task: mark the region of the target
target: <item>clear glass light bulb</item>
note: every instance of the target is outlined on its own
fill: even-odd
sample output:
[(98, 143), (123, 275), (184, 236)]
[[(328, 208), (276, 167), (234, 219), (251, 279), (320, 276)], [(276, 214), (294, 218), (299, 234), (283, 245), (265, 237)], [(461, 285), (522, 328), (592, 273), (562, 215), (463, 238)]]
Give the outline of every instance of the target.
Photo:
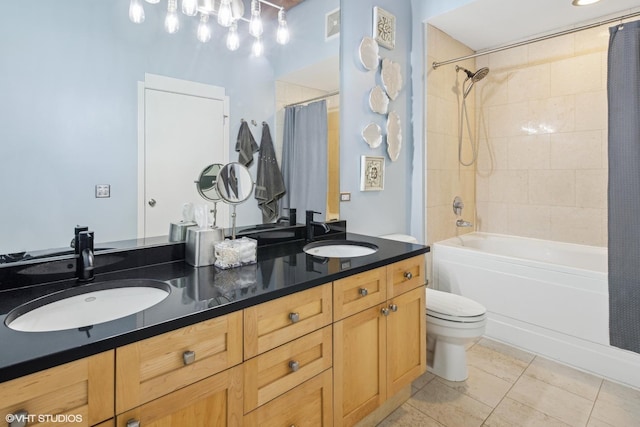
[(196, 0), (182, 0), (181, 9), (181, 10), (184, 15), (191, 16), (196, 16), (197, 12), (198, 5), (198, 1)]
[(218, 24), (224, 27), (230, 27), (234, 21), (231, 6), (231, 0), (221, 0), (220, 6), (218, 11), (217, 20)]
[(180, 24), (177, 12), (177, 0), (168, 0), (167, 14), (164, 23), (165, 29), (168, 33), (173, 34), (179, 30)]
[(261, 10), (260, 6), (260, 2), (257, 0), (252, 0), (251, 5), (251, 17), (249, 25), (249, 32), (252, 36), (256, 37), (260, 37), (263, 32), (263, 26), (260, 14)]
[(252, 47), (252, 52), (253, 56), (258, 57), (262, 56), (262, 55), (264, 51), (264, 47), (260, 37), (259, 37), (254, 40)]
[(131, 0), (129, 10), (129, 19), (134, 23), (138, 24), (144, 22), (145, 16), (144, 10), (140, 0)]
[(239, 41), (239, 37), (237, 31), (237, 22), (233, 22), (229, 28), (229, 29), (226, 40), (226, 45), (229, 50), (234, 51), (238, 49), (239, 47), (240, 42)]
[(205, 43), (211, 40), (212, 33), (211, 29), (208, 23), (209, 19), (209, 15), (201, 13), (200, 20), (197, 31), (197, 38), (200, 42)]
[(278, 44), (284, 45), (288, 43), (290, 39), (290, 36), (287, 24), (284, 10), (280, 10), (278, 13), (278, 26), (276, 34), (276, 40)]
[(155, 4), (159, 3), (160, 0), (146, 0), (146, 2), (151, 4)]

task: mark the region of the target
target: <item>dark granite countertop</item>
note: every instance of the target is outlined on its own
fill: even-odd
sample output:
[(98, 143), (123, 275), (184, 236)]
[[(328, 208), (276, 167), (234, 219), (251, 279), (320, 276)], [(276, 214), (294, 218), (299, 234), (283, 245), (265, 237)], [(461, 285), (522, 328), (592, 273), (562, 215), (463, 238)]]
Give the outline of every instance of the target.
[(164, 281), (171, 286), (171, 294), (157, 305), (132, 315), (85, 328), (51, 332), (19, 332), (9, 329), (4, 323), (8, 313), (13, 309), (36, 298), (77, 285), (75, 280), (64, 280), (16, 289), (0, 290), (0, 382), (6, 381), (170, 331), (355, 274), (428, 252), (430, 247), (355, 234), (347, 233), (346, 239), (373, 243), (380, 249), (372, 255), (346, 259), (313, 257), (303, 252), (304, 241), (299, 240), (287, 243), (258, 247), (258, 263), (227, 270), (214, 267), (191, 267), (183, 261), (168, 262), (96, 275), (94, 283), (120, 279), (154, 279)]

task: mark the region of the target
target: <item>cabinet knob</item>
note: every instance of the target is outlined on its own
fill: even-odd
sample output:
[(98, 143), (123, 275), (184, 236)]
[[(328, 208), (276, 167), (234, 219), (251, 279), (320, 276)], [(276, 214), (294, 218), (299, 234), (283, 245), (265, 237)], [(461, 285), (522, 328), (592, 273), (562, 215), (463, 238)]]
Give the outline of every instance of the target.
[(390, 312), (389, 308), (385, 307), (381, 309), (381, 314), (385, 316), (387, 316), (391, 313)]
[(140, 427), (141, 425), (140, 421), (135, 419), (131, 419), (127, 421), (126, 426), (127, 427)]
[(289, 362), (289, 366), (292, 372), (296, 372), (299, 370), (300, 366), (299, 362), (293, 360)]
[(390, 303), (389, 308), (392, 312), (397, 312), (398, 310), (398, 306), (395, 304), (391, 304)]
[(156, 204), (157, 203), (155, 199), (151, 199), (148, 201), (148, 205), (152, 207), (154, 207)]
[(364, 297), (368, 295), (368, 289), (364, 288), (360, 288), (359, 290), (359, 294)]
[(296, 323), (300, 320), (300, 316), (299, 313), (295, 312), (293, 312), (289, 314), (289, 319), (290, 319), (292, 323)]
[(194, 351), (185, 351), (183, 354), (183, 359), (184, 365), (189, 365), (195, 362), (195, 358), (196, 356)]
[(412, 273), (408, 271), (404, 273), (404, 276), (407, 280), (411, 280), (413, 277)]
[(25, 410), (20, 410), (12, 414), (7, 414), (5, 418), (8, 423), (8, 427), (26, 427), (29, 420), (29, 413)]

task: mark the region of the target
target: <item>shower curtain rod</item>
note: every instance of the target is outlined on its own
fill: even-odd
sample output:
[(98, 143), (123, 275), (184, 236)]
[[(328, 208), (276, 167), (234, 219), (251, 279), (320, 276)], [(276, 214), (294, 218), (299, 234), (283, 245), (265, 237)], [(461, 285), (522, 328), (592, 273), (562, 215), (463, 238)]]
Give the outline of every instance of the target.
[(510, 44), (503, 46), (482, 51), (473, 54), (439, 62), (433, 62), (432, 65), (433, 69), (456, 62), (477, 57), (533, 43), (546, 40), (557, 37), (597, 27), (603, 25), (618, 22), (622, 24), (622, 20), (640, 16), (640, 11), (632, 13), (609, 19), (558, 32)]
[(310, 102), (316, 101), (332, 97), (333, 96), (337, 95), (341, 92), (337, 91), (336, 91), (329, 93), (309, 99), (290, 104), (284, 106), (284, 108), (304, 104)]

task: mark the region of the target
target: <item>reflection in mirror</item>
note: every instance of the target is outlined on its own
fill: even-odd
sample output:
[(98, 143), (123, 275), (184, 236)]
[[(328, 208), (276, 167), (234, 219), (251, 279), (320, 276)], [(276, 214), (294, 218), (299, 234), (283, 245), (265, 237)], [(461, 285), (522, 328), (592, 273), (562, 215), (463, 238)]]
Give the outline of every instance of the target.
[(220, 200), (220, 197), (217, 191), (216, 184), (217, 177), (223, 166), (222, 164), (213, 164), (204, 168), (197, 181), (195, 182), (199, 193), (204, 199), (216, 202)]
[[(251, 57), (251, 44), (244, 38), (238, 50), (230, 52), (220, 31), (205, 44), (196, 39), (198, 20), (181, 16), (180, 30), (172, 35), (163, 30), (166, 8), (144, 2), (145, 20), (143, 24), (132, 24), (128, 15), (130, 0), (105, 0), (53, 2), (49, 0), (7, 1), (0, 16), (0, 27), (12, 37), (0, 38), (0, 49), (3, 53), (3, 77), (0, 81), (0, 140), (5, 142), (0, 168), (12, 184), (0, 187), (0, 198), (4, 207), (0, 212), (0, 254), (23, 254), (27, 259), (39, 252), (68, 247), (74, 225), (89, 224), (96, 234), (96, 243), (103, 247), (127, 248), (146, 244), (153, 239), (137, 240), (140, 221), (138, 206), (147, 202), (137, 185), (139, 177), (139, 123), (145, 118), (139, 107), (140, 83), (149, 74), (224, 88), (228, 104), (229, 131), (225, 137), (230, 159), (234, 159), (235, 138), (241, 118), (278, 125), (276, 104), (282, 106), (302, 99), (276, 100), (277, 81), (314, 71), (312, 65), (339, 54), (339, 38), (325, 38), (325, 19), (328, 13), (339, 8), (340, 0), (273, 0), (275, 4), (296, 5), (287, 10), (287, 23), (293, 37), (286, 46), (275, 45), (270, 38), (264, 40), (265, 54), (260, 58)], [(198, 158), (206, 164), (217, 162), (216, 158), (202, 159), (202, 154), (180, 147), (181, 134), (171, 134), (174, 161)], [(260, 223), (261, 213), (255, 201), (249, 200), (238, 208), (238, 222), (246, 225)], [(96, 197), (96, 185), (110, 184), (110, 197)], [(275, 29), (276, 16), (269, 25), (265, 16), (265, 33)], [(28, 170), (46, 171), (47, 180), (40, 174), (29, 174)], [(239, 33), (246, 34), (246, 23), (239, 22)], [(189, 173), (189, 186), (200, 166)], [(168, 170), (166, 188), (173, 188)], [(321, 80), (316, 73), (309, 80)], [(338, 67), (333, 73), (338, 82)], [(245, 18), (249, 9), (245, 0)], [(36, 194), (26, 189), (38, 189)]]
[(220, 170), (216, 184), (216, 189), (222, 200), (233, 206), (233, 211), (231, 215), (232, 221), (232, 239), (235, 240), (236, 236), (236, 209), (237, 205), (247, 200), (252, 195), (255, 185), (248, 169), (242, 164), (234, 162), (226, 165)]

